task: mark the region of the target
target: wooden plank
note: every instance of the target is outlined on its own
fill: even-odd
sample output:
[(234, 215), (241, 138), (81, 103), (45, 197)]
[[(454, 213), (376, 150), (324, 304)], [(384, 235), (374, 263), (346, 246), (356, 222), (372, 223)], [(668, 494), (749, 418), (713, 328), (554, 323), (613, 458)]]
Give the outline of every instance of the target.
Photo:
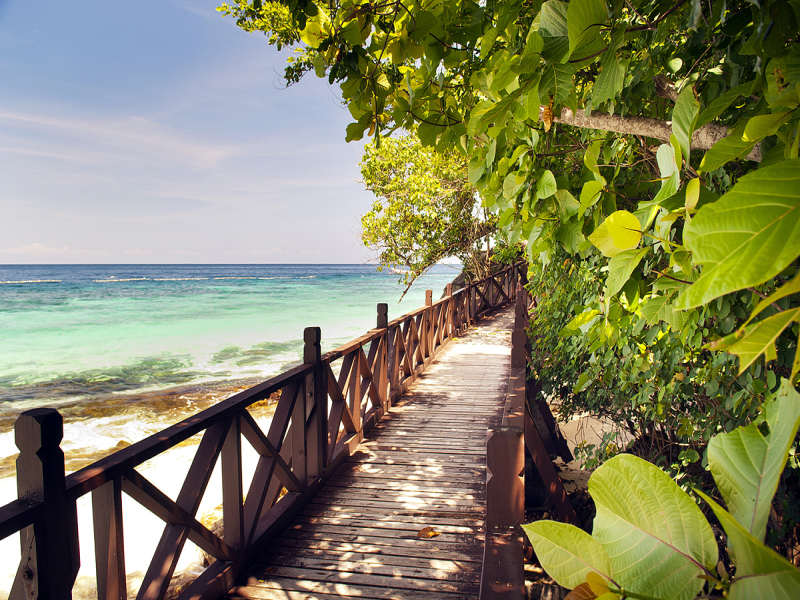
[[(333, 571), (306, 568), (276, 567), (268, 573), (259, 572), (258, 577), (259, 582), (263, 577), (264, 583), (278, 578), (283, 579), (296, 579), (305, 582), (318, 582), (324, 585), (333, 582), (339, 582), (346, 585), (372, 586), (384, 589), (419, 591), (430, 591), (432, 586), (430, 581), (403, 577), (350, 573), (337, 573)], [(434, 585), (437, 592), (463, 593), (476, 593), (478, 585), (472, 582), (462, 582), (437, 580)]]
[(476, 578), (474, 572), (445, 570), (431, 565), (431, 561), (421, 561), (421, 564), (389, 564), (366, 557), (360, 560), (347, 559), (343, 556), (335, 557), (276, 555), (271, 557), (270, 564), (274, 566), (331, 571), (342, 573), (377, 575), (393, 577), (412, 578), (416, 580), (432, 580), (429, 585), (436, 585), (435, 581), (452, 581), (473, 583)]
[(324, 559), (354, 561), (370, 564), (408, 566), (428, 568), (434, 565), (440, 571), (446, 573), (462, 572), (471, 573), (480, 573), (480, 563), (472, 561), (446, 559), (427, 557), (423, 558), (392, 555), (373, 551), (367, 552), (355, 552), (351, 550), (344, 550), (305, 548), (273, 545), (261, 557), (258, 563), (271, 561), (273, 555), (280, 556), (303, 557), (315, 558), (320, 557)]
[(401, 590), (355, 585), (349, 582), (322, 583), (318, 582), (299, 582), (293, 579), (274, 578), (269, 581), (251, 581), (248, 585), (235, 588), (231, 591), (231, 597), (259, 600), (316, 600), (340, 599), (344, 597), (355, 597), (366, 600), (381, 600), (385, 599), (398, 600), (415, 599), (428, 600), (464, 598), (463, 595), (451, 593), (427, 592), (419, 590)]

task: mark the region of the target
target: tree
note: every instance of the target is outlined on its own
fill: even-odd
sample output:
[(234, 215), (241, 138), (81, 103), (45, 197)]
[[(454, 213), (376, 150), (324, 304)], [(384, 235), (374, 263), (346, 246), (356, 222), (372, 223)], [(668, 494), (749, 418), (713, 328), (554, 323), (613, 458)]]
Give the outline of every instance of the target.
[(409, 286), (429, 268), (441, 260), (452, 256), (459, 257), (470, 280), (488, 276), (488, 262), (482, 248), (482, 240), (496, 233), (496, 217), (484, 218), (476, 190), (467, 180), (467, 165), (463, 156), (454, 152), (437, 152), (429, 147), (422, 147), (413, 134), (401, 137), (381, 139), (381, 144), (368, 144), (361, 165), (361, 173), (366, 188), (378, 198), (368, 213), (362, 217), (362, 240), (367, 247), (380, 251), (379, 259), (382, 266), (408, 268), (401, 280)]
[[(354, 120), (346, 130), (347, 141), (415, 128), (423, 146), (460, 152), (468, 161), (468, 176), (510, 242), (525, 241), (540, 304), (534, 319), (536, 375), (565, 395), (564, 408), (607, 413), (647, 444), (641, 451), (679, 475), (702, 476), (701, 457), (711, 436), (752, 422), (785, 379), (797, 382), (800, 360), (797, 344), (800, 315), (800, 158), (800, 53), (797, 0), (570, 0), (514, 0), (478, 3), (473, 0), (343, 1), (316, 4), (307, 0), (285, 0), (284, 6), (305, 45), (308, 69), (338, 85)], [(265, 5), (240, 1), (230, 10), (242, 20)], [(794, 487), (776, 497), (790, 515)], [(614, 453), (614, 445), (603, 445), (599, 459)]]

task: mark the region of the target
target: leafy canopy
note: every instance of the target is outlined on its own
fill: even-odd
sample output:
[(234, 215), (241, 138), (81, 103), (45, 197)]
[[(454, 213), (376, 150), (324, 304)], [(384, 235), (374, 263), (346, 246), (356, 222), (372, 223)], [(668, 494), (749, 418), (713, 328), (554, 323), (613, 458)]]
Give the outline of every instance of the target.
[(496, 232), (496, 217), (483, 218), (475, 188), (467, 180), (466, 160), (456, 152), (435, 152), (431, 147), (422, 147), (416, 137), (408, 136), (384, 139), (380, 146), (368, 143), (361, 165), (364, 186), (377, 197), (370, 211), (362, 217), (362, 240), (367, 247), (380, 252), (380, 265), (400, 268), (405, 271), (403, 281), (409, 285), (427, 269), (444, 258), (457, 256), (470, 274), (477, 278), (486, 276), (486, 261), (482, 252), (482, 240)]
[[(293, 82), (306, 69), (337, 84), (354, 120), (345, 132), (347, 141), (374, 134), (376, 141), (397, 129), (415, 130), (422, 144), (440, 151), (458, 151), (468, 160), (468, 175), (511, 243), (526, 241), (530, 258), (546, 266), (559, 248), (583, 260), (597, 251), (610, 259), (627, 250), (649, 247), (648, 260), (632, 253), (616, 260), (607, 295), (614, 298), (632, 276), (641, 282), (639, 314), (652, 326), (663, 324), (677, 332), (698, 321), (713, 299), (762, 285), (769, 294), (796, 271), (798, 250), (796, 217), (799, 199), (791, 175), (797, 172), (800, 137), (800, 47), (797, 43), (799, 0), (730, 1), (664, 0), (514, 0), (490, 3), (462, 0), (365, 1), (237, 0), (220, 8), (246, 30), (270, 32), (274, 44), (302, 40), (301, 58), (290, 64), (286, 79)], [(773, 344), (798, 315), (772, 321), (767, 313), (753, 328), (715, 346), (742, 355), (777, 358)], [(746, 239), (734, 235), (740, 222), (754, 225)], [(735, 223), (722, 208), (736, 204)], [(761, 166), (755, 173), (732, 188), (742, 174)], [(750, 341), (746, 350), (735, 343), (745, 335)], [(717, 239), (727, 240), (716, 252), (709, 250)], [(599, 308), (610, 299), (601, 295), (594, 304)], [(800, 360), (786, 374), (797, 377)], [(748, 184), (767, 195), (752, 195)], [(781, 207), (767, 214), (766, 207), (776, 203)]]

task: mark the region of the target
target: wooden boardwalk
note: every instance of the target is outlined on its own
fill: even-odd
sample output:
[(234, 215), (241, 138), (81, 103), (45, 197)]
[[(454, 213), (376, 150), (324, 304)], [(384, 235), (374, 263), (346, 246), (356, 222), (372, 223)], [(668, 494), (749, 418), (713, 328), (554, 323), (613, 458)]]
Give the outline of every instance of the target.
[(435, 599), (478, 598), (483, 552), (486, 471), (485, 464), (487, 428), (500, 425), (508, 382), (513, 307), (509, 307), (482, 321), (476, 328), (449, 343), (425, 372), (371, 432), (368, 437), (282, 535), (274, 541), (228, 598), (298, 599), (355, 597), (366, 599)]

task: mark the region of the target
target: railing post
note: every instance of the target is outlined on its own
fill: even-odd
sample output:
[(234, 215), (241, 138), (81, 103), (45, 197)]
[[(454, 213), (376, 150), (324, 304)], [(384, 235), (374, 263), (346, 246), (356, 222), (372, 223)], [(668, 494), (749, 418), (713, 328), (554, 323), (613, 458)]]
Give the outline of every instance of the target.
[(481, 581), (480, 600), (490, 600), (499, 598), (521, 600), (525, 597), (523, 542), (522, 530), (520, 526), (524, 519), (524, 450), (523, 429), (519, 427), (500, 427), (488, 430), (487, 449), (487, 471), (486, 494), (487, 501), (486, 536)]
[(388, 303), (379, 303), (377, 306), (377, 312), (376, 327), (379, 329), (387, 329), (383, 335), (383, 346), (380, 353), (376, 358), (372, 369), (378, 372), (377, 385), (383, 410), (388, 410), (388, 404), (390, 393), (388, 389), (389, 382), (388, 369), (390, 353), (390, 333), (388, 330)]
[(305, 384), (306, 388), (307, 414), (311, 414), (306, 424), (307, 454), (307, 476), (310, 483), (323, 475), (330, 449), (327, 446), (327, 424), (328, 410), (326, 376), (321, 360), (321, 329), (317, 327), (307, 327), (304, 331), (304, 342), (303, 363), (315, 365), (313, 375), (307, 376)]
[(476, 283), (470, 285), (469, 304), (470, 324), (474, 323), (477, 319), (477, 293), (476, 288), (478, 284)]
[(428, 307), (432, 306), (432, 290), (428, 289), (430, 290), (426, 290), (425, 295), (425, 306)]
[(242, 465), (241, 423), (238, 416), (233, 419), (225, 439), (221, 453), (221, 458), (223, 503), (223, 527), (224, 541), (234, 549), (243, 549), (245, 544), (243, 504), (244, 490), (243, 486)]
[(34, 409), (22, 413), (15, 423), (15, 441), (20, 453), (16, 461), (18, 497), (33, 499), (44, 502), (43, 516), (30, 526), (20, 532), (21, 552), (20, 565), (8, 600), (67, 600), (72, 598), (72, 589), (80, 564), (76, 506), (75, 501), (69, 501), (66, 494), (64, 455), (59, 445), (63, 437), (63, 421), (61, 415), (54, 409)]
[(380, 329), (384, 329), (388, 327), (388, 303), (379, 303), (377, 306), (377, 319), (376, 328)]
[(126, 573), (124, 555), (121, 478), (116, 478), (92, 491), (92, 508), (94, 531), (97, 586), (97, 600), (127, 600), (127, 592)]

